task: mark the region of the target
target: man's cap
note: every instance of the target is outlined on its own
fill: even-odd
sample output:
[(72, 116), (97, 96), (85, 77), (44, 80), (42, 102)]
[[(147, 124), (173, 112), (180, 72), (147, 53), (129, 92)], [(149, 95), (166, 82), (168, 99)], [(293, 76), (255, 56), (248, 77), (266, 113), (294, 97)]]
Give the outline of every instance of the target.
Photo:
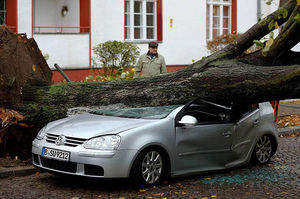
[(150, 42), (149, 45), (149, 47), (157, 47), (158, 45), (158, 43), (154, 42)]

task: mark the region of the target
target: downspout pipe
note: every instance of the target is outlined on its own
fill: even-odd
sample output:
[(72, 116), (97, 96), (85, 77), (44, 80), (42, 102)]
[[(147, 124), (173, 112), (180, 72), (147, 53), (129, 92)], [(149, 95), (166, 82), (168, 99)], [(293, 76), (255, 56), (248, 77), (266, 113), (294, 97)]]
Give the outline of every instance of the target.
[(259, 22), (260, 21), (262, 16), (261, 7), (261, 0), (257, 0), (257, 21)]
[(64, 78), (67, 82), (72, 82), (69, 78), (64, 72), (58, 64), (54, 64), (54, 66)]

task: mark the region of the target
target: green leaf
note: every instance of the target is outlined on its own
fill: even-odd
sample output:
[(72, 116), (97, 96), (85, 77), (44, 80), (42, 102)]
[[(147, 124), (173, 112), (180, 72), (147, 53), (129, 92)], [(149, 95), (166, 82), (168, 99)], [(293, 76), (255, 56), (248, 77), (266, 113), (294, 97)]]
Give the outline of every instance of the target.
[(254, 40), (253, 43), (260, 47), (263, 47), (264, 45), (261, 41), (257, 40)]
[(300, 14), (298, 13), (294, 18), (295, 21), (299, 23), (300, 23)]
[(259, 22), (260, 25), (265, 26), (267, 24), (266, 20), (263, 20)]
[(288, 14), (288, 10), (284, 8), (283, 11), (283, 18), (287, 18)]
[(274, 25), (274, 20), (272, 20), (268, 25), (269, 30), (272, 30), (275, 24)]
[(280, 8), (277, 10), (278, 14), (278, 19), (285, 18), (287, 18), (288, 14), (288, 10), (284, 8)]
[(95, 77), (93, 75), (89, 75), (87, 78), (87, 80), (91, 80)]
[(276, 30), (277, 28), (278, 30), (279, 26), (277, 20), (274, 25)]

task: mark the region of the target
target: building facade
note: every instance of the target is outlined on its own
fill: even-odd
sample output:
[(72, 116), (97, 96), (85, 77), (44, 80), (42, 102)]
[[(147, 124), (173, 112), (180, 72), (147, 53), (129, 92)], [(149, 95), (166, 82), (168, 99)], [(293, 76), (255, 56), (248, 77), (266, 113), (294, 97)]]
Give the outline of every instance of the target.
[(277, 0), (270, 6), (265, 6), (265, 0), (210, 0), (0, 0), (0, 23), (6, 25), (18, 33), (26, 33), (28, 37), (33, 37), (38, 44), (43, 54), (50, 58), (47, 61), (50, 68), (54, 70), (54, 63), (58, 64), (65, 70), (72, 71), (74, 78), (82, 78), (93, 64), (92, 60), (94, 56), (92, 50), (97, 44), (110, 40), (127, 41), (138, 45), (142, 53), (147, 51), (149, 41), (155, 41), (159, 42), (159, 53), (164, 54), (169, 71), (191, 64), (193, 60), (198, 60), (209, 54), (207, 47), (207, 41), (211, 40), (217, 36), (234, 32), (243, 33), (254, 24), (264, 15), (271, 13), (278, 7)]

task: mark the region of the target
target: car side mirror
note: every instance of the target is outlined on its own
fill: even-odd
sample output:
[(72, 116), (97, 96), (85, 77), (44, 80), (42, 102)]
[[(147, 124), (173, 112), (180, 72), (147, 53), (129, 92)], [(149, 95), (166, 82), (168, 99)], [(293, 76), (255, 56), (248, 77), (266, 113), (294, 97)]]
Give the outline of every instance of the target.
[(198, 120), (194, 117), (190, 115), (185, 115), (185, 117), (184, 115), (178, 123), (184, 126), (194, 126), (198, 124)]

